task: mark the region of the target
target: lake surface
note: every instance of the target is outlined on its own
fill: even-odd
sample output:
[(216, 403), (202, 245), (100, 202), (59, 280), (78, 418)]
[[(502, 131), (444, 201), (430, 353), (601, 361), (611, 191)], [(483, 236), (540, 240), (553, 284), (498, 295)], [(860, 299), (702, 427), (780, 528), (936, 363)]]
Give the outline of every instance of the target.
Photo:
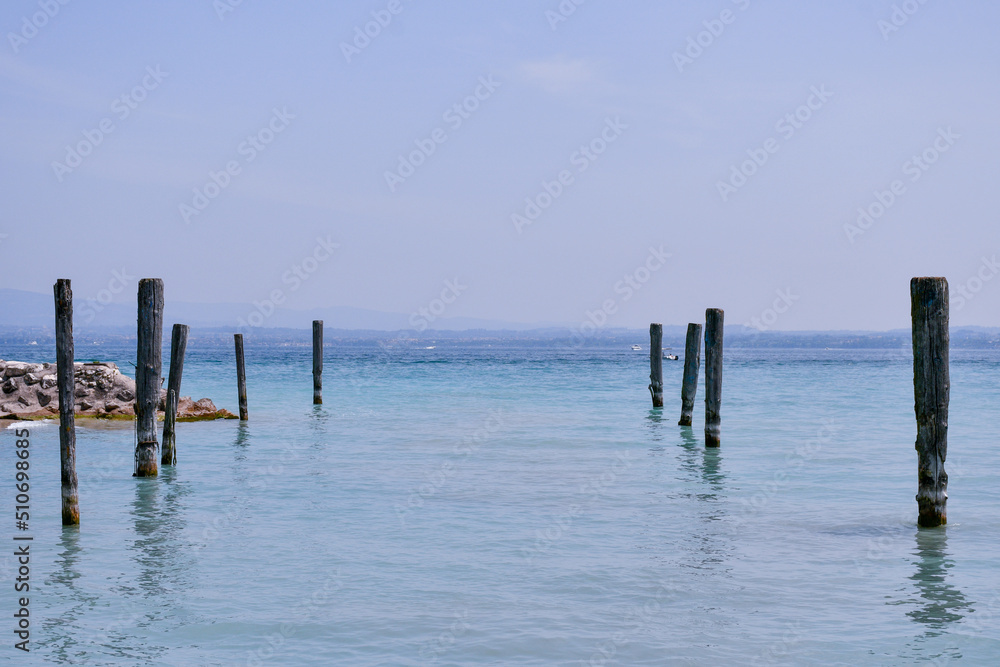
[[(247, 340), (249, 420), (178, 424), (178, 464), (153, 479), (132, 478), (133, 425), (80, 422), (77, 434), (81, 527), (60, 527), (58, 428), (31, 423), (31, 655), (13, 649), (14, 563), (8, 547), (0, 559), (5, 641), (0, 654), (27, 664), (356, 665), (443, 665), (996, 664), (1000, 651), (1000, 382), (1000, 352), (952, 351), (948, 526), (918, 531), (911, 357), (907, 350), (726, 350), (721, 449), (705, 450), (701, 385), (692, 429), (677, 426), (682, 361), (664, 361), (666, 409), (650, 409), (647, 352), (510, 344), (374, 342), (327, 346), (323, 406), (311, 405), (311, 352), (308, 346), (260, 347)], [(237, 411), (233, 350), (191, 339), (181, 393)], [(14, 431), (5, 424), (0, 432), (0, 500), (4, 541), (14, 544)], [(77, 341), (77, 360), (114, 360), (130, 375), (135, 348), (103, 349)], [(28, 346), (0, 351), (5, 359), (51, 362), (54, 351)]]

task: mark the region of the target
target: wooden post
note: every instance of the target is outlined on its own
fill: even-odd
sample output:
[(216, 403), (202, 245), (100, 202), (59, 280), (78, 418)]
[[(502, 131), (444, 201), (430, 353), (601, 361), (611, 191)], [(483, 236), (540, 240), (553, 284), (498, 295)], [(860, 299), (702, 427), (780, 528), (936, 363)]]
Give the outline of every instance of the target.
[(705, 419), (705, 439), (707, 447), (720, 447), (721, 421), (720, 413), (722, 390), (723, 355), (723, 332), (724, 310), (711, 308), (706, 310), (705, 339), (705, 404), (706, 408)]
[(176, 392), (172, 389), (168, 389), (167, 397), (165, 405), (163, 433), (163, 443), (161, 461), (161, 465), (176, 465), (176, 454), (175, 429), (178, 401)]
[(157, 476), (158, 472), (157, 457), (157, 437), (156, 414), (162, 379), (162, 343), (163, 281), (159, 279), (141, 279), (138, 288), (138, 334), (136, 380), (136, 400), (137, 438), (134, 476), (143, 477)]
[[(181, 380), (189, 326), (175, 323), (172, 328), (170, 367), (168, 381), (168, 396), (164, 420), (161, 465), (176, 465), (176, 446), (175, 427), (177, 404), (179, 400)], [(170, 397), (173, 391), (173, 407), (171, 408)]]
[(317, 405), (322, 404), (322, 381), (323, 359), (323, 320), (315, 320), (313, 323), (313, 403)]
[(681, 416), (678, 424), (684, 426), (691, 426), (694, 407), (697, 392), (698, 378), (700, 367), (702, 325), (695, 323), (688, 323), (685, 351), (683, 378), (681, 394), (682, 404)]
[(59, 439), (60, 445), (62, 514), (62, 526), (76, 525), (80, 523), (78, 496), (78, 479), (75, 467), (75, 401), (73, 319), (71, 281), (67, 279), (58, 279), (54, 286), (57, 377), (60, 423)]
[(947, 523), (946, 503), (948, 477), (944, 467), (947, 451), (948, 414), (950, 397), (949, 356), (949, 292), (947, 279), (939, 277), (912, 278), (910, 285), (912, 328), (912, 344), (914, 364), (914, 387), (917, 434), (915, 446), (918, 453), (918, 525), (922, 527), (936, 527)]
[(648, 388), (652, 397), (652, 403), (654, 408), (663, 408), (662, 344), (662, 324), (652, 323), (650, 327), (650, 384)]
[(246, 382), (244, 355), (243, 334), (234, 334), (237, 371), (239, 409), (240, 421), (248, 421), (248, 416)]

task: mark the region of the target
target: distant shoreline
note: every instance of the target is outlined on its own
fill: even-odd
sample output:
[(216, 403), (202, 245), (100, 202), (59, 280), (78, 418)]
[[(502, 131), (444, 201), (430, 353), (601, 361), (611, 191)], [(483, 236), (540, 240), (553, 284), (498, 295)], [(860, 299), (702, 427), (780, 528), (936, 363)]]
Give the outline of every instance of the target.
[[(391, 331), (326, 328), (325, 337), (327, 345), (390, 342), (401, 346), (426, 342), (449, 342), (457, 344), (499, 343), (573, 349), (616, 348), (633, 344), (648, 345), (648, 331), (642, 329), (606, 328), (584, 337), (564, 329), (553, 328), (524, 331), (494, 330), (428, 330), (421, 332), (410, 330)], [(756, 331), (740, 325), (725, 328), (726, 348), (735, 349), (910, 349), (912, 336), (909, 330), (877, 331)], [(231, 347), (233, 333), (243, 333), (248, 345), (311, 345), (311, 329), (191, 327), (191, 339), (204, 344)], [(1000, 328), (959, 327), (951, 329), (951, 348), (956, 349), (1000, 349)], [(136, 340), (135, 328), (128, 327), (87, 328), (78, 327), (75, 333), (78, 346), (127, 344)], [(54, 331), (47, 327), (0, 327), (0, 345), (54, 345)], [(685, 326), (664, 326), (664, 346), (683, 349)]]

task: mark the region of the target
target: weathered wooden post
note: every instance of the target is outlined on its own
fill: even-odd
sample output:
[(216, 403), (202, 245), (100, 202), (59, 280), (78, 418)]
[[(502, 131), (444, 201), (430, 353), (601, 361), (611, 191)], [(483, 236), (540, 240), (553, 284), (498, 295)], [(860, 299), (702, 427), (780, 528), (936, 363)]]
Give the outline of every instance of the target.
[(662, 343), (662, 324), (652, 323), (650, 327), (650, 384), (648, 388), (652, 397), (652, 403), (654, 408), (663, 408)]
[(696, 397), (700, 364), (702, 325), (695, 323), (689, 323), (688, 325), (685, 349), (684, 368), (681, 394), (682, 404), (681, 416), (678, 424), (684, 426), (691, 426), (694, 407)]
[[(175, 323), (172, 328), (170, 367), (168, 381), (168, 395), (165, 409), (161, 463), (163, 465), (176, 465), (176, 445), (175, 428), (177, 405), (179, 400), (181, 380), (189, 326)], [(173, 395), (173, 406), (171, 409), (171, 391)]]
[(244, 355), (243, 334), (234, 334), (237, 371), (239, 409), (240, 421), (248, 421), (248, 416), (246, 382)]
[(163, 433), (163, 442), (161, 462), (162, 465), (176, 465), (175, 429), (178, 401), (176, 392), (172, 389), (168, 389), (165, 405)]
[(143, 477), (157, 476), (158, 472), (157, 455), (158, 444), (157, 439), (156, 414), (160, 393), (162, 365), (163, 280), (159, 279), (141, 279), (138, 288), (138, 333), (136, 379), (136, 400), (137, 438), (134, 476)]
[(915, 407), (917, 426), (916, 449), (918, 453), (918, 525), (922, 527), (936, 527), (947, 523), (946, 501), (948, 477), (944, 467), (947, 451), (947, 436), (950, 393), (949, 362), (949, 293), (947, 279), (940, 277), (912, 278), (910, 283)]
[(61, 475), (62, 519), (63, 526), (76, 525), (80, 523), (78, 496), (78, 479), (75, 467), (75, 400), (73, 319), (71, 281), (67, 279), (58, 279), (54, 286), (57, 377), (60, 423), (60, 453)]
[(313, 320), (313, 404), (322, 404), (322, 381), (323, 359), (323, 320)]
[(711, 308), (706, 310), (705, 339), (705, 391), (706, 395), (705, 402), (706, 409), (705, 418), (705, 439), (707, 447), (720, 447), (721, 421), (720, 410), (721, 404), (723, 360), (723, 332), (724, 310)]

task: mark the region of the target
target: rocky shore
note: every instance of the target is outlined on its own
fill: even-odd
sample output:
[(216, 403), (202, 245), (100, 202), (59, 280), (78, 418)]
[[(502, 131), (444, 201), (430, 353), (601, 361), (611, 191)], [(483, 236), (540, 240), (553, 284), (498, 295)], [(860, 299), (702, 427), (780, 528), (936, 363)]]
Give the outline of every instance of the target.
[[(36, 419), (58, 417), (58, 395), (55, 363), (38, 364), (0, 360), (0, 419)], [(135, 419), (135, 379), (122, 374), (116, 364), (107, 362), (74, 363), (75, 397), (75, 412), (76, 416), (112, 419)], [(180, 397), (177, 421), (193, 421), (237, 417), (226, 410), (219, 410), (208, 397), (194, 402), (190, 397)], [(162, 413), (166, 398), (166, 390), (162, 388), (158, 408)]]

